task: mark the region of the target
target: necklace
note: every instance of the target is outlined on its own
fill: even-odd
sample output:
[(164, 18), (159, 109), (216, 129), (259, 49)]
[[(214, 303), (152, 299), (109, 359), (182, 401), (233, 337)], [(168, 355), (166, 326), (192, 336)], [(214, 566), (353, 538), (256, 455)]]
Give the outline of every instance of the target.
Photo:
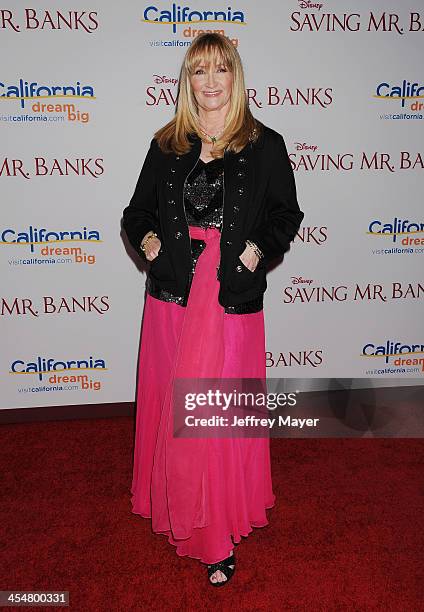
[(213, 136), (209, 134), (203, 130), (199, 127), (200, 132), (204, 135), (208, 137), (211, 141), (213, 146), (225, 130), (223, 129), (219, 132)]

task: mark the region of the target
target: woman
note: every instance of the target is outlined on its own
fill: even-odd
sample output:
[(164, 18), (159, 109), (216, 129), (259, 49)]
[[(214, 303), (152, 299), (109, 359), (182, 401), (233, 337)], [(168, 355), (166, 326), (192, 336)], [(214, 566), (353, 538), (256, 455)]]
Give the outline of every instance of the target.
[(231, 438), (179, 439), (172, 434), (172, 382), (178, 377), (266, 378), (263, 304), (267, 263), (288, 250), (304, 216), (298, 206), (293, 172), (282, 136), (254, 119), (248, 107), (241, 59), (235, 47), (221, 34), (203, 34), (197, 37), (187, 52), (182, 66), (176, 115), (154, 135), (132, 198), (123, 213), (123, 226), (133, 247), (149, 261), (139, 360), (136, 431), (132, 488), (132, 512), (152, 519), (152, 531), (165, 534), (180, 556), (191, 556), (206, 564), (210, 583), (216, 587), (226, 584), (236, 569), (233, 546), (256, 527), (267, 525), (266, 509), (274, 506), (268, 438)]

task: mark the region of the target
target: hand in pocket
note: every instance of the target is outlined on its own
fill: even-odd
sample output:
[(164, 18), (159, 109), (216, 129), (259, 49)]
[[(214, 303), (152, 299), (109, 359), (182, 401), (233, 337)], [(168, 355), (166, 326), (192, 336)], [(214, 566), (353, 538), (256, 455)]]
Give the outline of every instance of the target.
[(259, 258), (252, 247), (247, 244), (244, 250), (239, 256), (240, 261), (241, 260), (245, 267), (252, 272), (255, 271), (259, 261)]
[[(161, 245), (160, 238), (154, 237), (149, 239), (146, 245), (144, 253), (147, 260), (150, 261), (154, 260), (158, 256)], [(147, 233), (142, 242), (142, 244), (148, 235)]]

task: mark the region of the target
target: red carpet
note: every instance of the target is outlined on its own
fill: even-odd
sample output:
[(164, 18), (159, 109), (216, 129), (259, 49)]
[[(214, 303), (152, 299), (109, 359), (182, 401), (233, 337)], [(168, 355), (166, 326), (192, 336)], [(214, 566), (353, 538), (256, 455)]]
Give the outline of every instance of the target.
[(131, 514), (129, 490), (131, 475), (133, 418), (122, 418), (2, 425), (1, 430), (2, 509), (1, 590), (69, 590), (71, 609), (83, 612), (145, 610), (268, 610), (311, 611), (378, 610), (406, 612), (421, 611), (423, 531), (423, 440), (272, 440), (273, 478), (278, 505), (268, 512), (270, 526), (255, 530), (235, 548), (238, 566), (230, 585), (218, 590), (208, 586), (204, 567), (194, 560), (178, 558), (164, 536), (151, 534), (150, 521)]

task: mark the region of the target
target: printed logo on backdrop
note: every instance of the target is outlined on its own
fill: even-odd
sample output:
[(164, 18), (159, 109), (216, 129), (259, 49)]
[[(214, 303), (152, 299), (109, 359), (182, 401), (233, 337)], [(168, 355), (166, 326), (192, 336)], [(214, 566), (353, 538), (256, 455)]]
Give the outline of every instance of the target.
[(227, 4), (217, 7), (215, 2), (209, 4), (205, 2), (201, 8), (196, 3), (196, 7), (188, 6), (181, 6), (175, 3), (151, 4), (144, 8), (141, 20), (144, 26), (155, 31), (155, 38), (146, 42), (152, 47), (164, 47), (169, 48), (190, 46), (195, 37), (204, 32), (217, 32), (227, 37), (235, 47), (239, 46), (237, 27), (246, 26), (246, 13)]
[(395, 340), (387, 339), (382, 342), (373, 340), (363, 345), (360, 355), (360, 357), (368, 363), (364, 368), (365, 375), (377, 375), (388, 374), (401, 375), (408, 374), (421, 375), (424, 371), (424, 342), (413, 343), (405, 342), (401, 340)]
[(392, 219), (385, 219), (381, 218), (373, 219), (369, 222), (367, 234), (373, 241), (373, 247), (370, 254), (387, 256), (392, 255), (415, 255), (424, 253), (424, 221), (417, 219), (399, 218), (395, 217)]
[(52, 10), (28, 8), (18, 8), (14, 7), (0, 9), (0, 30), (9, 30), (13, 32), (20, 33), (26, 30), (32, 31), (37, 30), (44, 31), (53, 30), (92, 33), (98, 29), (99, 25), (97, 11), (78, 10)]
[(297, 244), (301, 243), (310, 246), (321, 246), (327, 242), (328, 238), (328, 226), (304, 226), (302, 225), (295, 237), (294, 242)]
[(96, 391), (101, 389), (104, 381), (104, 377), (108, 372), (105, 359), (90, 355), (75, 359), (69, 359), (60, 357), (32, 356), (28, 358), (23, 356), (16, 357), (10, 363), (9, 375), (15, 377), (16, 388), (19, 393), (33, 393), (75, 391)]
[(47, 79), (39, 82), (19, 77), (11, 81), (4, 78), (0, 75), (0, 121), (11, 124), (32, 123), (36, 122), (42, 124), (54, 123), (56, 124), (65, 123), (84, 124), (89, 123), (92, 118), (92, 109), (93, 101), (96, 100), (94, 85), (70, 78), (65, 84), (51, 82)]
[[(260, 91), (255, 88), (247, 88), (246, 93), (249, 106), (253, 106), (254, 108), (291, 106), (295, 107), (300, 106), (325, 108), (332, 104), (333, 100), (332, 93), (332, 88), (317, 87), (295, 88), (286, 88), (279, 86), (272, 85), (267, 87)], [(146, 88), (146, 95), (145, 104), (148, 106), (175, 106), (177, 99), (178, 78), (168, 75), (153, 74), (152, 77), (153, 84), (149, 84)]]
[(420, 300), (424, 299), (424, 282), (419, 281), (411, 282), (392, 281), (384, 283), (368, 282), (346, 284), (336, 283), (325, 285), (317, 283), (315, 279), (302, 276), (292, 276), (289, 283), (282, 288), (282, 303), (287, 304), (310, 304), (358, 302), (373, 302), (377, 304), (393, 301)]
[(306, 349), (300, 349), (291, 351), (287, 350), (283, 352), (266, 351), (266, 368), (281, 368), (300, 367), (308, 369), (315, 369), (320, 367), (324, 364), (323, 353), (323, 349), (310, 348)]
[(408, 32), (422, 32), (424, 28), (424, 15), (417, 12), (411, 12), (403, 14), (384, 11), (370, 11), (363, 13), (334, 12), (330, 10), (337, 3), (331, 2), (315, 2), (308, 0), (299, 0), (295, 3), (300, 10), (291, 12), (289, 23), (289, 29), (293, 32), (343, 32), (350, 33), (362, 31), (373, 33), (380, 32), (401, 36)]
[(379, 110), (386, 112), (380, 112), (380, 119), (385, 120), (420, 120), (424, 119), (424, 83), (421, 83), (404, 79), (401, 83), (395, 82), (383, 81), (377, 84), (374, 97), (380, 103)]
[(331, 153), (319, 150), (319, 146), (315, 143), (295, 142), (294, 145), (295, 152), (288, 153), (294, 171), (303, 171), (307, 172), (322, 171), (350, 171), (357, 168), (362, 171), (381, 171), (393, 173), (399, 170), (409, 170), (416, 171), (424, 169), (424, 156), (419, 152), (400, 151), (395, 160), (390, 153), (374, 151), (368, 152), (363, 151), (356, 154), (349, 152), (341, 152)]
[(338, 152), (334, 154), (320, 151), (318, 145), (314, 143), (300, 142), (296, 141), (294, 144), (295, 153), (289, 153), (289, 158), (294, 171), (304, 171), (308, 172), (321, 171), (338, 170), (348, 171), (352, 170), (354, 163), (354, 157), (352, 153), (342, 153)]
[(45, 267), (76, 264), (93, 265), (97, 263), (99, 245), (103, 243), (100, 230), (84, 226), (65, 229), (40, 227), (30, 225), (26, 227), (14, 226), (0, 228), (0, 253), (2, 258), (9, 266), (14, 267), (41, 265)]
[(145, 102), (147, 106), (175, 106), (177, 101), (177, 91), (179, 79), (171, 76), (154, 74), (153, 77), (153, 84), (146, 87), (146, 98)]
[(44, 157), (36, 157), (31, 160), (31, 163), (24, 164), (23, 160), (19, 158), (13, 158), (5, 157), (0, 159), (0, 178), (4, 179), (9, 177), (29, 180), (34, 177), (45, 177), (56, 176), (65, 177), (72, 176), (97, 179), (103, 175), (104, 171), (103, 163), (104, 159), (100, 157), (78, 158), (73, 159), (67, 158), (60, 159), (56, 158), (48, 159)]
[(272, 107), (278, 108), (282, 106), (287, 107), (315, 107), (324, 109), (330, 106), (333, 102), (333, 89), (330, 87), (306, 87), (302, 88), (292, 87), (285, 87), (279, 84), (267, 85), (263, 90), (258, 91), (258, 89), (250, 87), (246, 89), (249, 105), (255, 108)]
[(24, 316), (37, 317), (45, 315), (69, 315), (83, 313), (103, 316), (110, 309), (109, 296), (43, 296), (36, 300), (32, 298), (13, 297), (9, 298), (4, 297), (0, 298), (0, 316), (11, 317), (20, 317)]

